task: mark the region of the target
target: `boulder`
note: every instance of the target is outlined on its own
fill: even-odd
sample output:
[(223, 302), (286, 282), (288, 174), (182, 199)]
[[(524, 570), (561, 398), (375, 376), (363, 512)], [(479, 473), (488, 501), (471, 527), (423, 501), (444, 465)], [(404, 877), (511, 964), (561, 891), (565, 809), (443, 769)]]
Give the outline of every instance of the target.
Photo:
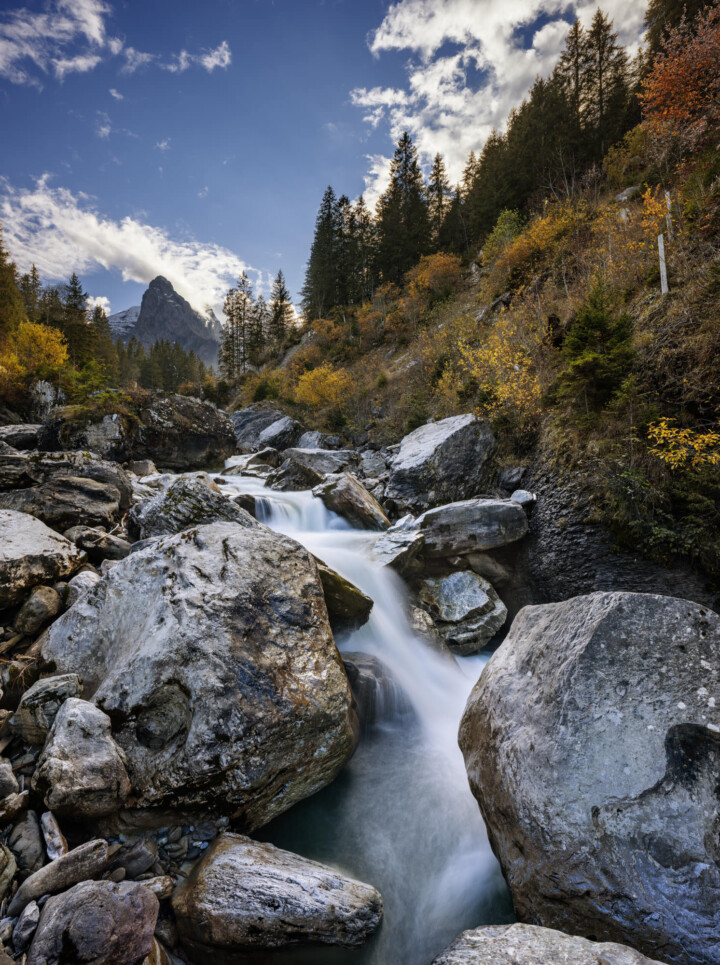
[(375, 478), (384, 478), (388, 471), (388, 466), (386, 461), (381, 452), (373, 450), (365, 450), (360, 457), (360, 471), (364, 477)]
[(375, 530), (388, 530), (390, 523), (383, 509), (357, 479), (353, 474), (346, 473), (328, 475), (327, 480), (313, 489), (313, 495), (321, 499), (327, 508), (344, 518), (356, 528)]
[(273, 423), (283, 419), (285, 414), (279, 410), (257, 407), (254, 406), (231, 413), (230, 418), (234, 427), (237, 449), (242, 453), (251, 453), (261, 448), (259, 444), (259, 437), (262, 431)]
[(10, 727), (28, 743), (35, 746), (42, 746), (47, 738), (60, 708), (66, 700), (78, 697), (82, 691), (82, 683), (80, 677), (74, 673), (43, 678), (39, 679), (23, 694), (18, 707), (10, 721)]
[(90, 562), (99, 566), (104, 560), (120, 560), (129, 554), (131, 545), (128, 541), (115, 535), (96, 528), (81, 525), (72, 527), (63, 534), (86, 553)]
[(39, 442), (39, 434), (42, 429), (42, 424), (16, 424), (14, 425), (0, 426), (0, 441), (5, 443), (17, 450), (24, 450), (37, 449)]
[(19, 603), (33, 587), (45, 582), (53, 582), (70, 574), (84, 563), (86, 555), (70, 541), (54, 532), (39, 520), (20, 512), (0, 509), (0, 610)]
[(9, 795), (18, 793), (19, 786), (13, 770), (11, 762), (3, 758), (0, 758), (0, 801)]
[(418, 518), (417, 525), (425, 537), (424, 557), (436, 558), (481, 552), (507, 545), (524, 537), (528, 531), (528, 522), (526, 514), (520, 505), (509, 500), (485, 499), (473, 499), (449, 504), (428, 511)]
[(28, 903), (47, 894), (54, 894), (64, 891), (74, 885), (99, 875), (107, 865), (108, 857), (108, 846), (106, 840), (96, 839), (83, 844), (39, 869), (28, 877), (21, 885), (9, 905), (7, 913), (11, 916), (19, 915)]
[[(50, 485), (55, 478), (85, 480), (93, 480), (118, 491), (120, 509), (127, 510), (131, 504), (132, 486), (130, 478), (123, 468), (115, 463), (104, 459), (89, 450), (58, 452), (39, 452), (0, 454), (0, 493)], [(81, 523), (88, 524), (83, 520), (76, 520)], [(68, 523), (65, 529), (75, 523)]]
[(283, 454), (283, 462), (279, 469), (269, 475), (267, 482), (268, 486), (273, 489), (287, 491), (309, 489), (321, 482), (326, 475), (339, 473), (352, 466), (358, 461), (354, 450), (334, 450), (289, 448)]
[(334, 438), (316, 430), (304, 432), (298, 440), (296, 445), (300, 448), (309, 449), (332, 449), (336, 447), (332, 444), (328, 444), (328, 440), (332, 443)]
[(33, 589), (17, 614), (14, 624), (14, 628), (17, 633), (28, 635), (33, 635), (58, 615), (62, 607), (61, 597), (55, 589), (47, 586), (38, 586)]
[(32, 901), (25, 908), (19, 917), (13, 931), (12, 942), (14, 952), (18, 955), (23, 953), (27, 948), (36, 930), (40, 916), (40, 908), (36, 902)]
[(434, 619), (436, 626), (451, 650), (460, 655), (467, 655), (479, 652), (504, 624), (507, 617), (507, 610), (490, 583), (482, 577), (471, 571), (457, 571), (447, 576), (426, 579), (421, 583), (417, 596), (418, 602)]
[(366, 623), (368, 619), (373, 606), (373, 600), (322, 561), (316, 558), (319, 573), (322, 584), (330, 622), (333, 632), (337, 634), (357, 629)]
[(41, 868), (45, 863), (46, 859), (37, 815), (35, 811), (27, 810), (14, 825), (8, 840), (8, 844), (16, 859), (20, 876), (23, 880)]
[(76, 820), (96, 818), (112, 814), (122, 806), (130, 792), (130, 785), (125, 766), (125, 756), (113, 739), (110, 718), (90, 702), (71, 697), (60, 706), (32, 779), (32, 789), (44, 798), (46, 806), (54, 812)]
[(57, 475), (40, 486), (0, 493), (0, 508), (26, 513), (59, 530), (63, 530), (80, 522), (90, 525), (110, 526), (121, 517), (120, 492), (113, 486), (90, 478)]
[(379, 537), (372, 549), (373, 559), (382, 566), (388, 566), (401, 574), (406, 572), (424, 547), (425, 537), (423, 533), (416, 529), (409, 529), (392, 527)]
[(71, 607), (83, 596), (99, 582), (100, 576), (91, 570), (83, 570), (68, 581), (65, 602), (67, 608)]
[(15, 857), (12, 851), (0, 842), (0, 901), (4, 900), (10, 890), (17, 868)]
[(149, 499), (144, 500), (133, 507), (127, 518), (128, 531), (137, 539), (146, 539), (151, 537), (178, 533), (192, 526), (223, 520), (247, 527), (254, 527), (258, 525), (252, 517), (229, 498), (208, 488), (202, 481), (191, 478), (179, 478), (166, 489)]
[(131, 882), (87, 881), (72, 888), (60, 895), (49, 898), (42, 909), (39, 922), (27, 958), (27, 965), (47, 965), (64, 962), (91, 963), (95, 965), (136, 965), (152, 952), (154, 931), (159, 909), (158, 898), (140, 883)]
[(492, 844), (511, 890), (519, 919), (631, 945), (646, 955), (681, 965), (717, 962), (717, 913), (720, 885), (716, 828), (720, 822), (716, 781), (720, 762), (720, 616), (688, 601), (648, 594), (600, 592), (559, 603), (524, 608), (515, 620), (507, 638), (488, 663), (468, 702), (458, 735), (472, 790), (481, 805)]
[(269, 424), (260, 432), (257, 442), (259, 448), (272, 447), (281, 451), (296, 445), (304, 430), (300, 423), (283, 414), (281, 418)]
[(399, 512), (420, 512), (441, 503), (466, 499), (475, 495), (482, 489), (489, 475), (489, 463), (496, 446), (494, 438), (488, 425), (471, 414), (451, 417), (422, 426), (404, 438), (392, 463), (386, 491), (386, 500)]
[(461, 934), (443, 953), (434, 960), (433, 965), (664, 965), (659, 961), (649, 959), (628, 947), (612, 943), (600, 943), (564, 934), (555, 930), (524, 924), (513, 924), (478, 928)]
[(214, 807), (236, 816), (243, 827), (256, 828), (332, 780), (353, 750), (353, 718), (350, 689), (330, 629), (321, 581), (312, 555), (294, 541), (262, 527), (223, 522), (189, 529), (175, 536), (158, 538), (118, 563), (97, 586), (54, 623), (43, 638), (42, 658), (60, 672), (82, 672), (86, 695), (113, 720), (113, 737), (125, 752), (137, 807), (162, 817), (163, 809), (193, 810)]
[(368, 731), (377, 723), (388, 722), (413, 715), (413, 707), (407, 695), (394, 679), (388, 667), (378, 658), (363, 652), (345, 652), (341, 655), (357, 706), (360, 724), (363, 731)]
[(195, 962), (204, 962), (217, 950), (240, 953), (307, 943), (318, 943), (352, 948), (363, 944), (378, 926), (382, 916), (382, 898), (374, 888), (349, 878), (332, 868), (237, 834), (223, 833), (212, 845), (175, 892), (172, 901), (182, 943)]
[(152, 459), (139, 459), (137, 460), (132, 460), (127, 464), (128, 471), (141, 478), (151, 475), (156, 474), (158, 471)]

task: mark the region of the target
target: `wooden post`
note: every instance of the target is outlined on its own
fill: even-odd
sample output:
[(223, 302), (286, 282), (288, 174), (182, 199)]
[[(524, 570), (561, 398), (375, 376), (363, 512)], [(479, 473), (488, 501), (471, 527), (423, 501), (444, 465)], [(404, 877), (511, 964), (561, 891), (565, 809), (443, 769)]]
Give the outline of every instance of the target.
[(669, 291), (668, 285), (666, 264), (664, 242), (664, 237), (662, 233), (658, 237), (659, 263), (660, 267), (661, 283), (661, 290), (663, 295), (667, 295)]

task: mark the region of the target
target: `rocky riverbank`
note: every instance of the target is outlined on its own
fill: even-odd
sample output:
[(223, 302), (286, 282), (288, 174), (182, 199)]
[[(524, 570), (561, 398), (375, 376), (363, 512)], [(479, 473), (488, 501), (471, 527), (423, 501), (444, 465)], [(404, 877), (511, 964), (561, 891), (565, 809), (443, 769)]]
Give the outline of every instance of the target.
[[(256, 407), (229, 416), (205, 402), (150, 399), (139, 421), (55, 412), (46, 425), (0, 427), (0, 937), (6, 958), (34, 965), (72, 960), (123, 965), (242, 960), (324, 946), (352, 949), (367, 941), (383, 920), (380, 892), (336, 869), (253, 839), (254, 832), (337, 778), (387, 698), (397, 713), (413, 715), (413, 706), (381, 661), (356, 652), (341, 659), (335, 643), (369, 620), (373, 599), (295, 541), (266, 527), (262, 495), (228, 495), (215, 471), (232, 455), (224, 478), (256, 478), (272, 491), (308, 491), (353, 527), (374, 534), (374, 563), (403, 577), (409, 618), (420, 640), (450, 660), (500, 645), (472, 694), (459, 735), (470, 778), (521, 921), (553, 928), (488, 928), (463, 934), (436, 963), (664, 962), (685, 965), (720, 962), (715, 949), (717, 784), (719, 619), (706, 603), (624, 592), (625, 585), (563, 602), (547, 597), (553, 578), (535, 582), (545, 497), (522, 488), (523, 469), (498, 471), (490, 429), (470, 414), (423, 426), (394, 447), (353, 446), (306, 429), (280, 411)], [(607, 548), (594, 586), (586, 564), (583, 589), (607, 589)], [(621, 942), (628, 947), (593, 945), (586, 938)]]

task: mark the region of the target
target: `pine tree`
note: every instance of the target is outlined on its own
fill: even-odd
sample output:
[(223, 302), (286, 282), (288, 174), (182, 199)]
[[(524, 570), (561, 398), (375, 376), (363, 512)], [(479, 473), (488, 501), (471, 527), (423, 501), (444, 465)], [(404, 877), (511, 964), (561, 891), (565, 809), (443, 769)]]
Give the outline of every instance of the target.
[(92, 357), (95, 343), (94, 334), (87, 316), (87, 293), (83, 291), (82, 285), (76, 273), (73, 272), (68, 282), (63, 289), (63, 314), (61, 329), (66, 337), (71, 360), (75, 366), (81, 366)]
[(594, 16), (586, 38), (587, 60), (588, 126), (592, 132), (592, 141), (595, 151), (595, 160), (601, 160), (607, 151), (621, 136), (629, 99), (628, 60), (626, 53), (618, 42), (618, 34), (613, 29), (613, 23), (599, 9)]
[(252, 284), (244, 270), (238, 281), (237, 287), (230, 290), (225, 298), (224, 311), (226, 321), (221, 338), (219, 357), (219, 367), (224, 378), (229, 382), (236, 382), (246, 371), (249, 358), (248, 349), (249, 331), (253, 306)]
[(376, 238), (376, 228), (371, 214), (361, 194), (356, 203), (354, 212), (356, 257), (355, 264), (357, 279), (358, 302), (362, 303), (371, 299), (375, 288)]
[(576, 19), (567, 35), (563, 52), (554, 74), (560, 79), (567, 93), (571, 111), (572, 130), (576, 149), (580, 149), (587, 110), (588, 90), (588, 59), (589, 55), (587, 37), (580, 21)]
[(404, 275), (429, 250), (430, 232), (424, 181), (418, 160), (417, 151), (409, 135), (406, 131), (398, 143), (391, 165), (389, 186), (378, 202), (377, 211), (378, 233), (378, 268), (384, 280), (397, 283), (401, 282)]
[(308, 320), (320, 318), (337, 303), (337, 201), (332, 187), (328, 187), (323, 196), (316, 220), (314, 238), (306, 271), (305, 283), (301, 293), (304, 314)]
[(0, 340), (16, 329), (21, 322), (26, 320), (26, 314), (22, 296), (17, 284), (17, 276), (15, 266), (10, 260), (9, 252), (4, 246), (0, 228)]
[(664, 39), (671, 30), (678, 26), (684, 15), (687, 23), (693, 23), (700, 12), (712, 4), (712, 0), (649, 0), (645, 16), (646, 38), (647, 46), (651, 61), (661, 51)]
[(19, 288), (22, 295), (26, 313), (28, 320), (35, 323), (39, 320), (40, 308), (40, 304), (42, 293), (42, 285), (39, 273), (35, 264), (32, 264), (30, 272), (22, 275), (19, 284)]
[(291, 299), (282, 270), (279, 270), (272, 287), (270, 302), (270, 318), (268, 324), (268, 339), (274, 348), (282, 345), (292, 324), (293, 314)]
[(434, 251), (439, 250), (441, 229), (450, 206), (452, 195), (452, 190), (448, 180), (444, 162), (439, 152), (435, 157), (429, 179), (427, 189), (431, 244)]
[(261, 294), (252, 306), (248, 326), (247, 346), (248, 360), (254, 367), (260, 364), (261, 358), (267, 339), (267, 334), (271, 319), (271, 312), (264, 298)]
[(118, 378), (119, 370), (118, 354), (112, 335), (106, 312), (100, 305), (95, 305), (90, 320), (90, 325), (93, 331), (94, 346), (94, 357), (103, 367), (110, 382), (114, 381)]

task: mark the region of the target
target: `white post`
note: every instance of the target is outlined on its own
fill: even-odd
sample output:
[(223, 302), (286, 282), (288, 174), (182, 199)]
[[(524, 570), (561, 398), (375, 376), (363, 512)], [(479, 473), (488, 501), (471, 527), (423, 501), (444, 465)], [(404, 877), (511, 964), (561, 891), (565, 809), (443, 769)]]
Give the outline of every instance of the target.
[(658, 237), (658, 242), (659, 258), (661, 281), (661, 290), (663, 295), (667, 295), (669, 291), (668, 284), (664, 244), (664, 237), (661, 233)]

